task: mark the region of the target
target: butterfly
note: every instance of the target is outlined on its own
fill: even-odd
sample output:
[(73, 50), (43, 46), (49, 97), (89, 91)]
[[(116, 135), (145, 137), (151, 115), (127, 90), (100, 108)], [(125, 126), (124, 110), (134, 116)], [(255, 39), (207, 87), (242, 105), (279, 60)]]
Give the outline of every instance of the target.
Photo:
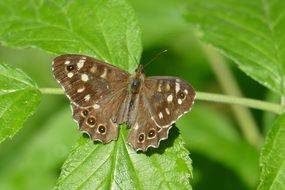
[(130, 128), (127, 141), (129, 145), (137, 151), (145, 151), (150, 147), (158, 148), (161, 140), (167, 139), (169, 131), (175, 121), (191, 109), (195, 96), (195, 92), (193, 88), (183, 80), (175, 77), (161, 76), (157, 76), (145, 77), (143, 67), (139, 65), (133, 75), (112, 65), (94, 58), (83, 55), (67, 54), (55, 58), (52, 67), (54, 77), (63, 88), (67, 96), (71, 102), (72, 114), (79, 127), (80, 131), (87, 133), (93, 141), (100, 141), (103, 143), (107, 143), (118, 138), (119, 129), (119, 125), (124, 123)]

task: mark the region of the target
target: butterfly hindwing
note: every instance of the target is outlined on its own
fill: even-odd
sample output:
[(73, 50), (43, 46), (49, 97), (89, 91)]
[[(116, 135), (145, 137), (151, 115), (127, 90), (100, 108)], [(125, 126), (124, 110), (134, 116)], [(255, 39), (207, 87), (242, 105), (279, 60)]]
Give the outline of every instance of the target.
[(112, 140), (116, 140), (118, 136), (119, 127), (119, 123), (121, 123), (119, 114), (122, 104), (123, 106), (122, 102), (125, 98), (126, 94), (126, 90), (121, 90), (121, 92), (117, 92), (112, 96), (105, 98), (104, 101), (89, 107), (80, 107), (72, 103), (73, 117), (77, 122), (79, 126), (81, 131), (88, 134), (92, 140), (97, 141), (97, 140), (106, 143), (110, 142)]
[(171, 124), (167, 127), (163, 128), (158, 127), (156, 123), (151, 119), (151, 114), (149, 109), (149, 105), (146, 99), (142, 94), (139, 98), (139, 102), (137, 114), (136, 119), (133, 125), (130, 130), (128, 138), (128, 144), (133, 147), (136, 151), (141, 150), (141, 151), (145, 151), (150, 147), (152, 147), (157, 148), (159, 145), (161, 140), (167, 139), (169, 130), (171, 128)]

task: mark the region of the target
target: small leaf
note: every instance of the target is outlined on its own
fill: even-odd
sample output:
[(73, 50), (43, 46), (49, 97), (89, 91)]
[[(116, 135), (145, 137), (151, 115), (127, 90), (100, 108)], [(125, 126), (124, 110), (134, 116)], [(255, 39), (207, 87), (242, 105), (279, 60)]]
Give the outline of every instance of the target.
[(261, 181), (258, 188), (259, 190), (278, 189), (284, 189), (285, 183), (285, 140), (284, 142), (285, 136), (285, 113), (278, 118), (269, 131), (267, 136), (265, 140), (265, 143), (262, 150), (260, 158), (260, 163), (262, 168), (261, 175), (260, 179)]
[(0, 32), (0, 41), (5, 45), (15, 47), (37, 47), (53, 53), (60, 54), (72, 53), (90, 55), (109, 62), (130, 71), (134, 71), (141, 54), (142, 49), (141, 40), (141, 31), (138, 25), (133, 9), (123, 0), (90, 0), (83, 3), (80, 1), (62, 1), (54, 0), (40, 1), (28, 0), (24, 1), (20, 0), (14, 0), (12, 1), (4, 1), (0, 3), (0, 21), (1, 25)]
[(268, 88), (280, 94), (285, 94), (285, 88), (284, 77), (285, 75), (285, 66), (284, 62), (285, 58), (285, 21), (284, 17), (285, 7), (285, 0), (279, 0), (272, 1), (266, 0), (253, 0), (249, 1), (243, 0), (238, 1), (234, 0), (190, 0), (190, 5), (187, 18), (192, 24), (198, 25), (202, 33), (201, 38), (206, 42), (218, 48), (227, 56), (236, 62), (241, 70)]
[(22, 126), (24, 122), (28, 117), (32, 115), (40, 101), (40, 93), (35, 84), (25, 73), (18, 69), (16, 69), (4, 64), (0, 64), (0, 142), (4, 141), (8, 137), (12, 137)]
[(178, 134), (177, 129), (173, 128), (170, 132), (172, 136), (166, 141), (162, 141), (159, 151), (154, 152), (150, 151), (147, 154), (135, 152), (127, 143), (125, 139), (127, 132), (124, 126), (121, 126), (121, 133), (118, 140), (105, 145), (98, 143), (94, 143), (87, 138), (82, 138), (80, 139), (68, 158), (63, 167), (61, 175), (55, 189), (142, 189), (191, 189), (189, 182), (192, 170), (191, 165), (191, 161), (188, 155), (188, 151), (185, 149), (184, 144), (181, 138)]

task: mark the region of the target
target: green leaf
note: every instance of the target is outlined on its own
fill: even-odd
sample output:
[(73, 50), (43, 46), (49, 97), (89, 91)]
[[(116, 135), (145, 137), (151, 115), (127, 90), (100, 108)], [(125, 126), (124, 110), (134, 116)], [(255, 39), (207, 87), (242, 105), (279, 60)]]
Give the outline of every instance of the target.
[[(58, 171), (60, 166), (67, 157), (71, 147), (76, 141), (80, 135), (77, 128), (76, 123), (74, 123), (70, 116), (71, 112), (69, 106), (55, 112), (39, 129), (36, 134), (33, 135), (23, 143), (18, 146), (17, 149), (12, 150), (6, 155), (2, 155), (0, 165), (0, 189), (11, 190), (50, 190), (56, 182), (58, 175)], [(15, 143), (14, 140), (11, 144)]]
[(15, 47), (35, 47), (58, 54), (72, 53), (90, 55), (109, 62), (130, 71), (134, 71), (137, 64), (140, 59), (142, 49), (141, 42), (141, 32), (133, 10), (124, 0), (92, 0), (83, 2), (81, 1), (64, 1), (52, 0), (40, 1), (28, 0), (26, 1), (18, 0), (12, 1), (4, 1), (0, 2), (0, 21), (1, 25), (0, 32), (0, 41), (5, 45)]
[(81, 138), (73, 150), (65, 163), (60, 177), (55, 189), (192, 189), (189, 183), (189, 179), (191, 176), (191, 161), (188, 155), (188, 151), (184, 148), (184, 144), (175, 127), (171, 131), (172, 136), (166, 141), (162, 141), (160, 149), (160, 152), (154, 151), (156, 152), (149, 151), (147, 154), (135, 152), (127, 143), (125, 139), (127, 134), (125, 127), (121, 127), (120, 137), (117, 141), (104, 145), (100, 143), (93, 143), (87, 138)]
[(265, 143), (262, 150), (260, 158), (260, 162), (262, 169), (261, 175), (260, 179), (261, 181), (258, 188), (260, 190), (265, 190), (272, 189), (276, 190), (280, 189), (284, 189), (285, 183), (285, 140), (284, 142), (285, 136), (285, 113), (278, 118), (269, 131), (267, 136), (265, 140)]
[(15, 135), (17, 131), (21, 128), (24, 122), (27, 118), (33, 114), (36, 108), (39, 103), (41, 95), (35, 84), (25, 73), (18, 69), (12, 68), (10, 65), (0, 64), (0, 142), (4, 141), (7, 137), (11, 137)]
[[(193, 111), (180, 119), (176, 124), (180, 126), (181, 133), (191, 152), (198, 153), (207, 157), (224, 165), (228, 168), (235, 172), (242, 182), (250, 189), (254, 189), (258, 182), (259, 171), (258, 160), (259, 152), (252, 146), (246, 143), (235, 129), (233, 124), (228, 119), (206, 107), (197, 105), (194, 105)], [(240, 159), (240, 155), (242, 155), (242, 159)], [(199, 165), (199, 161), (195, 164)]]
[(190, 23), (198, 26), (201, 32), (201, 38), (206, 42), (218, 48), (227, 56), (236, 62), (241, 70), (268, 88), (280, 94), (285, 94), (285, 85), (284, 81), (285, 67), (285, 26), (284, 28), (285, 21), (284, 17), (285, 7), (285, 0), (276, 0), (272, 1), (266, 0), (253, 0), (249, 1), (245, 0), (190, 0), (189, 10), (187, 14), (187, 18)]

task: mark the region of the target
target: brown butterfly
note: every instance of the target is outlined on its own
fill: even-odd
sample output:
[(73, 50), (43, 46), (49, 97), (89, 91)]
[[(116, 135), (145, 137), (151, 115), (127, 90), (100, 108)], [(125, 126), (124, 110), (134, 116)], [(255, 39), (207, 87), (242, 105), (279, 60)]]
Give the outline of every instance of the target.
[(133, 147), (136, 151), (140, 150), (145, 151), (150, 147), (158, 148), (161, 140), (167, 139), (169, 130), (174, 122), (185, 113), (189, 111), (193, 103), (195, 96), (195, 91), (191, 86), (181, 79), (174, 77), (161, 76), (145, 77), (142, 66), (139, 65), (134, 74), (130, 74), (112, 65), (84, 55), (62, 55), (54, 59), (53, 64), (53, 70), (54, 76), (59, 83), (63, 87), (68, 98), (70, 99), (73, 112), (73, 117), (78, 124), (81, 131), (86, 132), (95, 141), (100, 141), (103, 143), (107, 143), (118, 138), (119, 124), (125, 123), (130, 129), (128, 137), (128, 144)]

